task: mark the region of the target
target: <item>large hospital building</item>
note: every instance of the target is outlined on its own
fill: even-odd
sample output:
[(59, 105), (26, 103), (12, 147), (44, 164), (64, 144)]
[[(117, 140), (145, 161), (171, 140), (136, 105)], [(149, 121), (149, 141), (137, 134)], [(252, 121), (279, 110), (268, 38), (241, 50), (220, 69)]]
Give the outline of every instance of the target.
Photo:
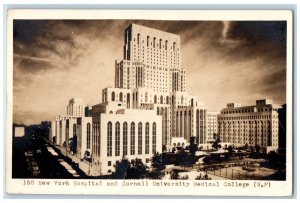
[(102, 102), (92, 107), (89, 113), (84, 112), (83, 102), (79, 99), (71, 99), (67, 108), (67, 116), (57, 116), (52, 123), (52, 136), (60, 146), (73, 136), (77, 136), (78, 154), (83, 159), (84, 151), (89, 150), (92, 155), (92, 161), (101, 175), (111, 173), (114, 169), (114, 165), (124, 157), (131, 159), (139, 158), (145, 163), (149, 163), (153, 155), (157, 152), (162, 152), (162, 149), (170, 150), (173, 145), (172, 138), (182, 138), (188, 143), (191, 136), (196, 136), (199, 143), (206, 143), (206, 109), (195, 97), (186, 92), (186, 72), (181, 65), (181, 59), (180, 36), (178, 35), (135, 24), (131, 24), (125, 31), (125, 36), (123, 50), (123, 60), (115, 60), (115, 87), (102, 89)]
[[(255, 141), (245, 137), (237, 137), (236, 132), (244, 132), (245, 127), (231, 128), (233, 120), (243, 115), (235, 114), (236, 106), (230, 106), (222, 111), (217, 124), (217, 113), (207, 113), (206, 109), (197, 98), (186, 91), (186, 71), (181, 64), (181, 57), (180, 36), (178, 35), (139, 25), (131, 24), (125, 31), (124, 37), (123, 58), (115, 61), (115, 87), (102, 89), (102, 102), (89, 108), (84, 108), (83, 102), (79, 99), (73, 99), (69, 101), (66, 116), (58, 116), (52, 123), (52, 137), (59, 146), (71, 138), (77, 137), (78, 154), (82, 159), (87, 150), (91, 153), (93, 166), (100, 175), (109, 174), (114, 171), (114, 165), (124, 157), (130, 160), (137, 158), (148, 164), (156, 152), (162, 153), (162, 149), (170, 151), (173, 145), (179, 140), (189, 143), (190, 137), (195, 136), (199, 144), (211, 143), (217, 133), (218, 123), (222, 140), (235, 143), (240, 142), (258, 143), (275, 146), (276, 140), (275, 135)], [(254, 111), (268, 108), (273, 113), (272, 107), (259, 103), (257, 107), (248, 107)], [(276, 118), (270, 117), (266, 125), (275, 126), (272, 122)], [(252, 125), (254, 121), (253, 114), (251, 119), (244, 119)], [(267, 116), (274, 116), (271, 112)], [(235, 122), (234, 125), (241, 126)]]

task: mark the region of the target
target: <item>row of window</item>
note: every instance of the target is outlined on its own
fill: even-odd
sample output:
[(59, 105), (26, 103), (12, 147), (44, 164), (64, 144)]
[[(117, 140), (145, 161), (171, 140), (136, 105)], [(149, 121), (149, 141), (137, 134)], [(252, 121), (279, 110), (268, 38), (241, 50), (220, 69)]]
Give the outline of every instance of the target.
[[(107, 156), (110, 157), (113, 155), (113, 150), (112, 152), (113, 147), (112, 136), (112, 122), (108, 122), (107, 125)], [(120, 123), (116, 121), (115, 126), (115, 151), (114, 156), (120, 156)], [(135, 139), (136, 134), (135, 129), (135, 124), (133, 121), (130, 125), (130, 155), (135, 155), (135, 144), (136, 146)], [(123, 122), (123, 156), (127, 156), (128, 146), (128, 126), (127, 122)], [(144, 154), (143, 153), (143, 125), (140, 121), (138, 124), (138, 155)], [(145, 154), (149, 154), (150, 150), (149, 131), (150, 125), (148, 121), (145, 125)], [(156, 152), (156, 125), (155, 121), (152, 125), (152, 153), (155, 154)]]
[[(150, 36), (147, 36), (146, 40), (147, 40), (146, 42), (147, 46), (153, 45), (153, 48), (158, 47), (161, 49), (162, 47), (166, 49), (164, 50), (167, 50), (168, 44), (168, 40), (163, 41), (162, 39), (157, 40), (156, 37), (153, 37), (151, 41), (150, 38)], [(137, 35), (137, 44), (140, 44), (140, 37), (141, 37), (139, 33)], [(176, 42), (173, 42), (173, 51), (175, 51), (176, 47)], [(145, 42), (143, 41), (142, 41), (143, 43)], [(134, 40), (135, 42), (135, 37)], [(164, 46), (163, 44), (164, 42)], [(158, 42), (160, 43), (157, 43)]]
[[(263, 115), (259, 116), (243, 116), (227, 117), (218, 117), (218, 120), (235, 120), (248, 119), (246, 120), (251, 119), (270, 119), (273, 117), (270, 115)], [(274, 114), (273, 118), (277, 118), (279, 116), (275, 115)]]

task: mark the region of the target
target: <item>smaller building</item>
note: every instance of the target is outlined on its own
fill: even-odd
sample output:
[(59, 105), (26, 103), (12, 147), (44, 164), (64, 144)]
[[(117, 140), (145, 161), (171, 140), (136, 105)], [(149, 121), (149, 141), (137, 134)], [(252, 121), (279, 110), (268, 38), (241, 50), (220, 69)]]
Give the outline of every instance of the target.
[(73, 99), (69, 100), (69, 104), (67, 106), (67, 115), (70, 116), (80, 117), (84, 116), (84, 104), (82, 99), (76, 98), (71, 98)]
[(156, 152), (162, 153), (162, 117), (156, 114), (156, 110), (125, 109), (118, 105), (118, 102), (107, 102), (104, 104), (100, 104), (93, 106), (92, 115), (93, 126), (92, 131), (93, 131), (92, 146), (92, 156), (93, 168), (100, 173), (96, 175), (105, 175), (110, 174), (115, 170), (114, 166), (124, 158), (126, 158), (130, 161), (136, 159), (141, 159), (143, 163), (150, 164), (151, 159)]
[(242, 106), (237, 103), (233, 103), (227, 104), (227, 108), (224, 108), (218, 116), (218, 130), (220, 137), (221, 142), (230, 143), (235, 146), (241, 146), (245, 145), (252, 146), (260, 146), (261, 150), (266, 152), (273, 151), (277, 151), (279, 146), (279, 137), (278, 112), (279, 106), (274, 104), (271, 100), (263, 99), (256, 101), (256, 105), (250, 106)]

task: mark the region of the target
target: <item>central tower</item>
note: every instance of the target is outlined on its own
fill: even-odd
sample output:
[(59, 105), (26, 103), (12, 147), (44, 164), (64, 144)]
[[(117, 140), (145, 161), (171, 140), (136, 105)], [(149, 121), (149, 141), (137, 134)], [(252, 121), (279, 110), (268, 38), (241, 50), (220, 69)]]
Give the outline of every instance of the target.
[(153, 89), (156, 92), (163, 92), (165, 93), (177, 91), (185, 91), (185, 70), (182, 69), (181, 64), (181, 59), (180, 36), (175, 34), (135, 24), (131, 24), (125, 31), (123, 53), (123, 60), (117, 60), (116, 65), (115, 88), (134, 89), (141, 87)]

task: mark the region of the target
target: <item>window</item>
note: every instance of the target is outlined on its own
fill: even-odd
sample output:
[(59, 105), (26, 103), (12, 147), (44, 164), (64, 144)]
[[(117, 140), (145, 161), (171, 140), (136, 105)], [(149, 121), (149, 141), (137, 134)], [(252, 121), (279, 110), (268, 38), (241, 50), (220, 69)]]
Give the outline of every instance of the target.
[(137, 34), (137, 44), (141, 43), (140, 42), (140, 34)]
[(149, 154), (149, 124), (147, 121), (145, 129), (145, 154)]
[(112, 92), (111, 96), (111, 100), (114, 101), (115, 101), (115, 92)]
[(132, 122), (131, 125), (131, 130), (130, 128), (131, 133), (130, 142), (130, 155), (135, 155), (135, 123)]
[(128, 138), (128, 127), (126, 122), (124, 122), (123, 127), (123, 154), (124, 156), (127, 155)]
[(166, 39), (165, 44), (165, 50), (167, 50), (167, 46), (168, 42)]
[(152, 153), (155, 154), (156, 152), (156, 123), (153, 123), (152, 130)]
[(112, 156), (112, 123), (110, 122), (108, 122), (107, 127), (107, 155), (108, 157)]
[(138, 125), (138, 154), (142, 154), (142, 124), (141, 121)]
[(149, 36), (147, 36), (147, 46), (149, 46)]
[(161, 45), (162, 39), (160, 39), (159, 43), (159, 47), (161, 50)]
[(115, 126), (115, 156), (120, 156), (120, 124), (118, 121)]
[(111, 161), (108, 161), (108, 166), (111, 166)]
[(119, 97), (119, 101), (122, 102), (123, 102), (123, 94), (124, 93), (120, 92)]
[(87, 149), (90, 149), (91, 135), (91, 125), (89, 122), (87, 125)]

